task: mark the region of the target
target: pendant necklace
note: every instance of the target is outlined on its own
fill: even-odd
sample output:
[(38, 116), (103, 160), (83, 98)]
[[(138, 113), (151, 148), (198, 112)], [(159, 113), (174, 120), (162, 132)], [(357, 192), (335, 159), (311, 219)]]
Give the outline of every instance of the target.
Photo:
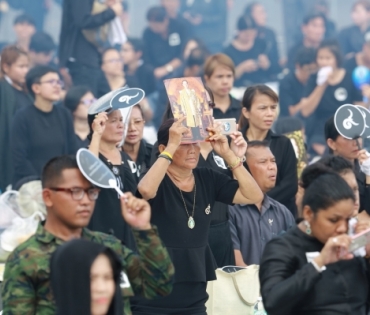
[(194, 216), (195, 208), (196, 190), (196, 184), (194, 180), (194, 193), (193, 208), (192, 213), (190, 216), (184, 199), (181, 189), (179, 189), (180, 193), (181, 196), (183, 201), (186, 212), (188, 216), (188, 227), (189, 229), (193, 229), (195, 227), (195, 223)]

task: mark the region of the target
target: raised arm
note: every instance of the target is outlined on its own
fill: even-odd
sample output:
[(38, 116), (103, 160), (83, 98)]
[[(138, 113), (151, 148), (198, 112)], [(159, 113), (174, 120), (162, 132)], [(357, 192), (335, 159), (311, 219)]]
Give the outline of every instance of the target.
[(106, 123), (108, 119), (107, 113), (103, 112), (96, 115), (96, 117), (93, 122), (92, 124), (92, 128), (93, 132), (91, 141), (89, 147), (89, 151), (90, 151), (97, 157), (99, 157), (99, 151), (101, 136), (103, 135), (106, 125)]
[[(162, 158), (158, 158), (156, 162), (152, 166), (141, 180), (138, 185), (138, 190), (141, 195), (145, 200), (149, 200), (155, 197), (160, 184), (164, 177), (170, 164), (166, 159)], [(167, 145), (163, 151), (168, 153), (173, 156), (181, 142), (182, 134), (189, 130), (181, 124), (187, 117), (183, 117), (175, 122), (173, 124), (169, 130), (169, 139)]]

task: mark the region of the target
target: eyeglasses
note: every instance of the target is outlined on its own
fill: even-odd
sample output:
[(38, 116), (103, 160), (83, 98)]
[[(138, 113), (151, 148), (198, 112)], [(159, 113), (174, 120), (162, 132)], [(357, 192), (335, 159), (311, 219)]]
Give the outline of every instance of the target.
[(96, 102), (96, 101), (95, 97), (94, 99), (89, 99), (81, 100), (80, 103), (81, 104), (85, 105), (89, 107)]
[(130, 125), (132, 125), (136, 127), (141, 126), (144, 121), (143, 119), (139, 120), (140, 119), (136, 120), (133, 120), (128, 123)]
[(85, 189), (81, 188), (64, 188), (54, 187), (50, 187), (51, 190), (59, 192), (68, 192), (72, 195), (72, 199), (77, 201), (82, 200), (85, 195), (85, 192), (88, 196), (89, 200), (93, 201), (97, 200), (97, 199), (99, 195), (100, 189), (96, 188), (89, 188)]
[(63, 87), (64, 83), (63, 85), (63, 81), (54, 79), (52, 79), (50, 80), (41, 82), (40, 80), (39, 84), (45, 84), (45, 83), (49, 84), (53, 86), (59, 85), (59, 86)]

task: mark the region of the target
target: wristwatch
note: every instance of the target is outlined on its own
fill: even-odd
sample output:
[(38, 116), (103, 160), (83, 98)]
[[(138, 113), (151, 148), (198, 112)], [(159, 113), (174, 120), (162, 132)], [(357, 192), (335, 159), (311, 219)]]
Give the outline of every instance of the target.
[(174, 69), (172, 65), (171, 64), (167, 64), (165, 67), (165, 68), (168, 73), (172, 73)]

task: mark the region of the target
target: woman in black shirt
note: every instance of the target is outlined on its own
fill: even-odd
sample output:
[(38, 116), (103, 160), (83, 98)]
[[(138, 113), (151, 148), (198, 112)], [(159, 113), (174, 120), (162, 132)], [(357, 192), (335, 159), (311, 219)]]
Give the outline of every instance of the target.
[(140, 105), (135, 105), (132, 109), (129, 121), (128, 122), (128, 128), (127, 132), (122, 149), (129, 157), (128, 163), (133, 174), (138, 184), (140, 176), (150, 167), (151, 154), (153, 146), (145, 141), (143, 138), (144, 125), (145, 125), (144, 115)]
[[(330, 172), (318, 175), (312, 174), (307, 183), (303, 199), (303, 220), (298, 226), (279, 237), (272, 240), (266, 245), (260, 267), (260, 273), (261, 291), (265, 308), (269, 315), (291, 315), (295, 314), (306, 315), (316, 314), (325, 315), (346, 314), (367, 315), (366, 305), (369, 298), (369, 262), (364, 257), (355, 257), (347, 251), (352, 239), (347, 235), (348, 229), (348, 220), (353, 216), (355, 199), (352, 189), (348, 185), (339, 175)], [(355, 229), (357, 234), (369, 228), (368, 223), (358, 223)], [(366, 254), (370, 253), (369, 247)]]
[(200, 148), (197, 143), (187, 144), (181, 144), (182, 134), (189, 130), (182, 125), (185, 117), (177, 121), (169, 120), (162, 125), (158, 132), (158, 141), (160, 154), (157, 160), (139, 183), (138, 190), (144, 199), (148, 200), (152, 208), (152, 217), (151, 222), (157, 226), (161, 238), (167, 247), (170, 254), (176, 270), (175, 280), (172, 293), (164, 299), (153, 301), (141, 301), (133, 307), (133, 314), (193, 314), (206, 315), (205, 303), (208, 298), (206, 291), (207, 281), (215, 280), (215, 265), (213, 257), (208, 245), (208, 234), (212, 211), (215, 211), (213, 202), (218, 201), (228, 204), (235, 203), (255, 203), (262, 199), (262, 193), (254, 180), (248, 172), (242, 165), (241, 160), (237, 157), (245, 148), (245, 142), (239, 133), (234, 133), (232, 137), (231, 150), (225, 136), (218, 133), (216, 129), (210, 127), (208, 131), (213, 134), (209, 139), (214, 150), (224, 159), (231, 169), (236, 180), (211, 169), (205, 168), (197, 168)]
[(317, 50), (316, 61), (320, 70), (311, 76), (306, 86), (304, 94), (306, 98), (301, 108), (301, 113), (306, 119), (306, 134), (308, 138), (308, 149), (313, 151), (319, 155), (323, 155), (325, 150), (324, 127), (325, 122), (332, 116), (341, 105), (351, 103), (349, 104), (361, 103), (363, 98), (360, 91), (354, 86), (351, 73), (342, 68), (342, 59), (339, 47), (336, 41), (328, 40), (323, 42)]
[[(121, 142), (124, 132), (123, 119), (120, 110), (115, 110), (111, 112), (102, 112), (97, 115), (89, 115), (88, 117), (92, 132), (89, 150), (101, 159), (103, 163), (108, 166), (116, 177), (117, 183), (122, 191), (129, 191), (135, 193), (137, 185), (130, 168), (128, 164), (128, 156), (117, 148), (117, 144)], [(88, 227), (92, 230), (114, 235), (118, 238), (130, 249), (135, 250), (136, 248), (131, 228), (122, 217), (121, 212), (120, 200), (117, 192), (113, 189), (101, 189), (101, 191), (95, 205), (95, 209)]]
[(268, 195), (284, 205), (296, 216), (295, 194), (298, 188), (297, 165), (296, 155), (290, 140), (286, 136), (274, 134), (271, 130), (272, 125), (277, 116), (277, 109), (278, 97), (274, 91), (265, 85), (256, 85), (248, 88), (245, 92), (242, 102), (242, 114), (240, 119), (239, 126), (246, 141), (265, 140), (269, 141), (271, 150), (275, 157), (278, 170), (276, 184), (275, 188), (269, 191)]

